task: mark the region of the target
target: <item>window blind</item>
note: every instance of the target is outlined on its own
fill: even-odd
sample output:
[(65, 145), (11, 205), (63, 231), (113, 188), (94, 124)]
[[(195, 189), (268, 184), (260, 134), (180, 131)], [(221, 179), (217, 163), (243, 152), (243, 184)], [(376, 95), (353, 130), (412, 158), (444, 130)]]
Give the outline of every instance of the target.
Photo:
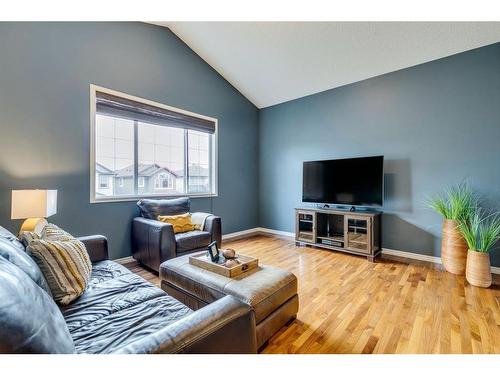
[(194, 130), (211, 134), (215, 133), (216, 126), (214, 121), (193, 116), (162, 108), (125, 98), (106, 93), (97, 91), (96, 94), (96, 112), (99, 114), (135, 120), (153, 124)]

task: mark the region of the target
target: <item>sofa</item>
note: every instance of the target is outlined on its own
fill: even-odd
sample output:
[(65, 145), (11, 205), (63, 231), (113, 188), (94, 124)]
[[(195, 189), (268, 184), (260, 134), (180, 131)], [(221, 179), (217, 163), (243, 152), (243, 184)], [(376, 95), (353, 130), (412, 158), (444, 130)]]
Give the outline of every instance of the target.
[(92, 274), (90, 282), (83, 294), (69, 305), (61, 307), (54, 302), (41, 271), (33, 260), (26, 254), (24, 245), (10, 232), (0, 226), (0, 353), (207, 353), (256, 353), (255, 315), (251, 307), (232, 297), (225, 297), (195, 312), (162, 290), (114, 262), (108, 259), (107, 240), (102, 236), (92, 236), (79, 238), (85, 245), (92, 262)]
[(190, 198), (177, 198), (175, 199), (143, 199), (137, 202), (141, 217), (133, 218), (132, 229), (132, 256), (140, 263), (153, 271), (158, 272), (161, 263), (178, 256), (205, 250), (211, 242), (216, 241), (220, 248), (222, 240), (221, 218), (214, 215), (207, 215), (204, 221), (203, 229), (174, 234), (173, 225), (156, 220), (159, 215), (178, 215), (190, 212)]

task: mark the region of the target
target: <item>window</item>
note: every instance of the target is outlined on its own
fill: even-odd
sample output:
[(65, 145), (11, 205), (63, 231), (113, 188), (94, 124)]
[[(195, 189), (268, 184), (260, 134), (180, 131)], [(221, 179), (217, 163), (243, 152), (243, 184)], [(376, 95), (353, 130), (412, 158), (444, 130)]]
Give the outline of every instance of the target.
[(210, 139), (208, 134), (188, 130), (188, 161), (189, 159), (188, 168), (189, 176), (188, 187), (190, 193), (206, 193), (210, 191)]
[(99, 188), (104, 189), (108, 188), (109, 186), (109, 176), (107, 175), (101, 175), (103, 174), (99, 175)]
[[(216, 196), (217, 169), (216, 156), (216, 140), (217, 120), (164, 105), (91, 85), (91, 92), (91, 167), (98, 181), (97, 188), (91, 183), (91, 202), (118, 200), (134, 200), (141, 197), (198, 196)], [(106, 188), (100, 184), (103, 179), (107, 172)], [(115, 184), (109, 184), (113, 179)]]
[(155, 181), (155, 189), (172, 189), (173, 187), (173, 179), (171, 175), (167, 173), (159, 173)]
[(145, 185), (145, 178), (143, 177), (139, 177), (138, 180), (138, 187), (143, 188)]

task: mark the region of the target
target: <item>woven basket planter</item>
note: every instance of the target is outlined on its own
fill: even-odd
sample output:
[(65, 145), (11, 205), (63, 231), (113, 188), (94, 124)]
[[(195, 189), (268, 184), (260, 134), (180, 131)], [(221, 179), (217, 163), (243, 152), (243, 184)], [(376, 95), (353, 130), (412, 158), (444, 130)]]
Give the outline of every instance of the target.
[(441, 256), (443, 267), (449, 272), (458, 275), (465, 275), (466, 269), (468, 247), (458, 228), (458, 221), (446, 219), (443, 222), (442, 233)]
[(489, 253), (478, 252), (473, 250), (468, 250), (467, 261), (466, 278), (469, 283), (474, 286), (486, 288), (491, 287), (492, 281)]

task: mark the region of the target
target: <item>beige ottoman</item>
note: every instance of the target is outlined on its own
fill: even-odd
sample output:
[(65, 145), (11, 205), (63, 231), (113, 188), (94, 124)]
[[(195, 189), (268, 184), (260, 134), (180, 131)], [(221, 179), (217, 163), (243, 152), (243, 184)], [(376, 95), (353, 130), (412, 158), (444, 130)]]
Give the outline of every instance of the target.
[(231, 295), (252, 306), (255, 312), (256, 324), (257, 344), (259, 348), (266, 343), (268, 339), (291, 320), (295, 319), (298, 309), (297, 278), (290, 272), (268, 266), (261, 266), (236, 278), (228, 278), (189, 264), (189, 254), (166, 261), (160, 265), (160, 276), (162, 289), (191, 308), (195, 310), (227, 295)]

